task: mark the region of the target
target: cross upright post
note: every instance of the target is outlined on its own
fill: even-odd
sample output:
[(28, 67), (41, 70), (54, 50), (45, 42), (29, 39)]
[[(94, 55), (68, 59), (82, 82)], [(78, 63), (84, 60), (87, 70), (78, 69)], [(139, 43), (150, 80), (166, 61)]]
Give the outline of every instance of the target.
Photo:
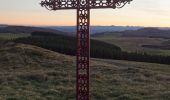
[(72, 9), (76, 9), (77, 11), (77, 52), (76, 56), (77, 58), (76, 77), (76, 100), (90, 100), (90, 95), (89, 91), (90, 91), (89, 87), (90, 79), (90, 63), (89, 65), (90, 59), (90, 19), (90, 9), (105, 8), (113, 8), (113, 9), (117, 8), (121, 8), (126, 4), (133, 0), (45, 0), (40, 3), (42, 7), (46, 7), (49, 10), (61, 10)]
[(77, 6), (77, 67), (76, 71), (77, 77), (77, 85), (76, 89), (77, 93), (77, 97), (76, 95), (77, 100), (89, 100), (89, 70), (90, 48), (90, 35), (89, 31), (90, 19), (90, 15), (89, 2), (81, 0), (77, 1), (78, 5)]

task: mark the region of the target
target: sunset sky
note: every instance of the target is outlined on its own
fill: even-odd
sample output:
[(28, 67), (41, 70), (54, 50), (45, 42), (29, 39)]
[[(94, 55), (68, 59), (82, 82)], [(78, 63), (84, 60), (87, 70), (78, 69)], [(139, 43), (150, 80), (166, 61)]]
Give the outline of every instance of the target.
[[(130, 3), (132, 4), (127, 4), (124, 8), (120, 9), (101, 9), (91, 10), (91, 25), (105, 25), (132, 26), (151, 26), (156, 27), (154, 26), (161, 27), (170, 27), (170, 0), (132, 0), (134, 1)], [(49, 11), (39, 5), (40, 0), (0, 0), (0, 24), (4, 24), (25, 25), (63, 25), (61, 26), (68, 25), (76, 25), (76, 10), (67, 10), (53, 11)]]

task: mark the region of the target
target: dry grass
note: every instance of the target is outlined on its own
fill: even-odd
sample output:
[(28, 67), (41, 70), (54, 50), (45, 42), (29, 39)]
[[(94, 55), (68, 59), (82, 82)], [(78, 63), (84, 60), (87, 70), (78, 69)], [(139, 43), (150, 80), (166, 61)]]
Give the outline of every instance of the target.
[[(8, 43), (4, 45), (1, 45), (0, 50), (0, 70), (1, 68), (0, 76), (0, 100), (75, 100), (75, 57), (68, 56), (47, 50), (34, 46), (21, 44)], [(92, 100), (170, 100), (170, 66), (166, 65), (147, 63), (132, 62), (126, 61), (111, 60), (97, 59), (92, 59), (91, 64), (91, 93)]]

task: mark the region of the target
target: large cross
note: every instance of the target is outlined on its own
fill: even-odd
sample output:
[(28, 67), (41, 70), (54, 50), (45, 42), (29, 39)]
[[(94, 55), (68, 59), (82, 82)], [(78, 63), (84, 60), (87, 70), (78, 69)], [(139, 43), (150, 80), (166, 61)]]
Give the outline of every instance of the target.
[(113, 8), (113, 9), (117, 8), (121, 8), (126, 4), (133, 0), (45, 0), (40, 3), (40, 4), (50, 10), (59, 10), (72, 9), (76, 9), (77, 11), (77, 56), (77, 62), (76, 75), (77, 79), (76, 84), (76, 99), (79, 100), (90, 100), (89, 93), (89, 78), (90, 72), (89, 68), (90, 52), (90, 34), (89, 30), (90, 22), (90, 9), (105, 8)]

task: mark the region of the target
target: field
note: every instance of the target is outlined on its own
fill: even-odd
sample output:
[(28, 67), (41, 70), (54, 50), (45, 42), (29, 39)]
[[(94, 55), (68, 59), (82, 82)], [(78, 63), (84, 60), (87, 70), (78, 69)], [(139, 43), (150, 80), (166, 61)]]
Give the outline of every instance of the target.
[[(22, 44), (10, 43), (2, 44), (1, 42), (0, 49), (0, 70), (1, 68), (0, 77), (0, 100), (75, 100), (75, 69), (76, 71), (75, 62), (75, 57), (61, 54), (44, 49), (35, 46)], [(132, 62), (128, 61), (115, 60), (93, 59), (91, 61), (91, 96), (92, 100), (170, 100), (170, 66), (168, 65), (149, 63)]]
[(120, 33), (114, 33), (116, 34), (112, 33), (114, 34), (103, 35), (97, 36), (92, 38), (94, 39), (103, 41), (109, 43), (114, 44), (122, 48), (123, 51), (134, 52), (138, 51), (139, 52), (146, 52), (150, 54), (163, 55), (170, 55), (170, 50), (164, 50), (157, 48), (158, 49), (150, 48), (146, 48), (141, 46), (144, 45), (162, 45), (162, 43), (166, 42), (170, 39), (157, 38), (141, 37), (122, 37)]
[(18, 38), (22, 37), (26, 37), (30, 36), (30, 34), (22, 33), (18, 34), (8, 33), (0, 33), (0, 38), (7, 39), (9, 40)]

